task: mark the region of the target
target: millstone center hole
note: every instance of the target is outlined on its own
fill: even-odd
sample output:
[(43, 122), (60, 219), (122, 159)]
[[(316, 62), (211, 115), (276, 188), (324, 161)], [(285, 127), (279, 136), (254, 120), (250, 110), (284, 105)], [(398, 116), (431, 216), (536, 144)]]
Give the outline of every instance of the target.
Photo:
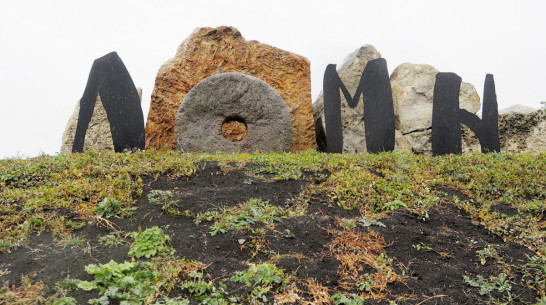
[(246, 137), (247, 131), (247, 126), (245, 122), (242, 118), (238, 117), (227, 117), (222, 125), (222, 133), (223, 137), (230, 141), (235, 142), (240, 141)]

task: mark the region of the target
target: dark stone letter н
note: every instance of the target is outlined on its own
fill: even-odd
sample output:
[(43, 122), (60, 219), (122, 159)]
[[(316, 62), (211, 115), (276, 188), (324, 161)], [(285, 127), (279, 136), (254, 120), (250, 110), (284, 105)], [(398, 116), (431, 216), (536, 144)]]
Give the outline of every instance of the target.
[(394, 151), (395, 137), (394, 112), (392, 94), (386, 60), (382, 58), (379, 58), (368, 62), (364, 70), (355, 94), (352, 98), (336, 71), (336, 65), (331, 64), (327, 66), (325, 73), (323, 82), (324, 102), (324, 109), (326, 136), (326, 151), (330, 153), (342, 153), (343, 149), (343, 134), (341, 120), (341, 99), (339, 90), (341, 89), (349, 107), (353, 108), (357, 106), (359, 100), (360, 94), (363, 94), (364, 106), (364, 119), (367, 151), (371, 153), (377, 153), (383, 151)]
[(84, 145), (85, 135), (94, 110), (97, 95), (100, 95), (101, 100), (107, 114), (113, 141), (115, 151), (120, 152), (127, 148), (133, 148), (144, 149), (144, 120), (139, 97), (134, 84), (124, 64), (116, 52), (112, 52), (94, 61), (83, 96), (80, 101), (80, 108), (72, 152), (82, 152)]
[(463, 109), (459, 109), (459, 94), (461, 79), (456, 73), (437, 73), (433, 99), (432, 136), (432, 141), (433, 155), (456, 154), (462, 154), (461, 139), (461, 123), (466, 125), (474, 132), (480, 143), (482, 153), (495, 152), (500, 152), (500, 144), (498, 132), (498, 107), (496, 97), (493, 75), (487, 73), (484, 88), (482, 119), (475, 115)]

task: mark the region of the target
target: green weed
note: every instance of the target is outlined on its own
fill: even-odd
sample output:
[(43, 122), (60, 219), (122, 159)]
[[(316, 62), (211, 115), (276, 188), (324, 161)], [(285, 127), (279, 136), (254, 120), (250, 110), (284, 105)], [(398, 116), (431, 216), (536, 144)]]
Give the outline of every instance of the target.
[(0, 240), (0, 252), (5, 252), (9, 253), (11, 249), (16, 247), (17, 245), (12, 243), (8, 241), (6, 241)]
[(486, 280), (483, 276), (479, 275), (477, 276), (476, 280), (472, 280), (470, 277), (466, 276), (463, 277), (463, 282), (472, 287), (479, 288), (479, 294), (482, 295), (490, 294), (492, 291), (505, 292), (510, 296), (511, 286), (506, 279), (506, 274), (502, 273), (495, 279), (491, 279), (490, 281)]
[(263, 285), (268, 286), (274, 284), (286, 284), (283, 271), (272, 264), (263, 263), (265, 264), (254, 265), (250, 266), (246, 271), (238, 271), (232, 278), (231, 276), (231, 281), (236, 282), (241, 282), (250, 287), (254, 284)]
[(215, 304), (222, 305), (239, 304), (240, 302), (239, 297), (228, 297), (226, 290), (227, 289), (226, 285), (220, 282), (217, 288), (211, 281), (207, 282), (203, 280), (203, 272), (194, 271), (188, 274), (189, 280), (183, 283), (180, 287), (181, 289), (186, 290), (192, 295), (194, 296), (196, 300), (200, 302), (200, 304)]
[(374, 283), (374, 281), (367, 272), (364, 275), (365, 281), (357, 283), (357, 290), (361, 291), (370, 292)]
[(154, 305), (190, 305), (190, 301), (182, 298), (170, 299), (172, 298), (166, 298), (163, 300), (155, 302)]
[(385, 224), (384, 224), (378, 220), (374, 219), (369, 219), (364, 217), (360, 217), (359, 219), (358, 217), (358, 223), (363, 226), (366, 227), (373, 226), (386, 227)]
[(341, 219), (340, 220), (341, 226), (346, 229), (351, 229), (356, 227), (357, 225), (357, 220), (355, 219), (343, 218)]
[(113, 231), (109, 233), (98, 238), (99, 243), (104, 245), (113, 246), (121, 245), (125, 243), (127, 243), (126, 239), (132, 236), (136, 237), (139, 233), (129, 233), (121, 231)]
[(97, 265), (92, 264), (85, 267), (85, 271), (94, 276), (94, 281), (79, 281), (77, 287), (86, 291), (98, 290), (100, 298), (89, 300), (89, 304), (110, 304), (109, 301), (115, 301), (124, 302), (128, 304), (140, 304), (151, 295), (157, 292), (158, 288), (154, 284), (157, 280), (157, 273), (150, 271), (150, 264), (142, 262), (126, 262), (119, 264), (112, 260), (109, 263)]
[(395, 200), (393, 201), (392, 201), (385, 203), (383, 209), (387, 211), (393, 211), (398, 209), (402, 207), (407, 209), (407, 205), (403, 202), (400, 200)]
[(332, 294), (331, 299), (335, 305), (362, 305), (364, 304), (364, 300), (359, 296), (355, 294), (351, 294), (348, 296), (344, 294), (340, 293), (337, 293), (333, 295)]
[(523, 274), (522, 280), (530, 287), (538, 291), (541, 297), (546, 299), (546, 258), (544, 257), (532, 256), (526, 264), (521, 267)]
[(79, 289), (78, 288), (78, 284), (79, 280), (73, 279), (71, 279), (68, 275), (68, 277), (56, 283), (55, 286), (56, 290), (63, 292), (71, 291)]
[(280, 221), (280, 218), (294, 215), (291, 210), (272, 205), (258, 198), (252, 198), (247, 201), (233, 208), (223, 210), (214, 212), (208, 212), (204, 214), (198, 214), (195, 219), (197, 224), (198, 223), (204, 220), (209, 221), (215, 220), (215, 224), (209, 227), (210, 234), (214, 235), (232, 230), (237, 230), (250, 229), (256, 222), (266, 223), (266, 224)]
[(129, 251), (128, 256), (139, 258), (144, 257), (149, 258), (158, 254), (167, 255), (165, 254), (170, 254), (172, 249), (167, 245), (168, 238), (159, 227), (155, 226), (154, 227), (147, 229), (143, 232), (141, 232), (139, 227), (139, 233), (136, 237), (132, 247)]
[(433, 251), (435, 250), (431, 247), (421, 242), (417, 243), (419, 244), (413, 244), (412, 247), (416, 249), (418, 251), (424, 250), (425, 251)]
[(499, 255), (495, 249), (489, 245), (488, 246), (481, 250), (477, 251), (477, 255), (479, 259), (480, 257), (480, 263), (483, 265), (485, 265), (488, 258), (489, 259), (496, 259), (495, 260), (499, 258)]
[(180, 214), (176, 209), (177, 205), (178, 207), (176, 200), (174, 199), (174, 195), (171, 191), (167, 190), (152, 190), (148, 195), (148, 201), (153, 204), (157, 204), (162, 206), (163, 211), (168, 214), (174, 214), (176, 215)]
[(226, 228), (225, 230), (221, 225), (213, 225), (209, 227), (209, 229), (211, 236), (214, 236), (218, 234), (223, 234), (227, 232)]
[(86, 240), (84, 236), (77, 236), (72, 234), (68, 237), (64, 239), (62, 244), (63, 248), (69, 247), (72, 248), (81, 246), (85, 244), (86, 242)]
[(252, 265), (246, 270), (237, 272), (229, 279), (233, 282), (238, 282), (243, 283), (248, 287), (253, 287), (250, 297), (251, 300), (258, 301), (263, 299), (267, 293), (271, 292), (274, 288), (282, 291), (289, 282), (288, 276), (284, 274), (284, 271), (276, 267), (275, 265), (266, 263), (256, 265)]
[(96, 216), (99, 217), (109, 218), (114, 217), (118, 217), (122, 215), (122, 213), (124, 213), (128, 212), (128, 210), (122, 207), (117, 200), (111, 198), (105, 197), (102, 201), (98, 203), (96, 208), (94, 210)]
[(77, 300), (71, 297), (60, 297), (53, 300), (52, 305), (77, 305)]

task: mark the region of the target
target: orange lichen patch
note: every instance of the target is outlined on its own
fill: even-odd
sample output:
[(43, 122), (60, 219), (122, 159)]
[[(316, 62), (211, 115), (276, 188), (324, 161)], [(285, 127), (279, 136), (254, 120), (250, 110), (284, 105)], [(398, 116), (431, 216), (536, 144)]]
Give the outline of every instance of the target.
[(223, 137), (230, 141), (235, 142), (241, 141), (241, 140), (245, 138), (247, 133), (247, 129), (246, 125), (242, 122), (235, 120), (230, 120), (225, 122), (222, 126), (222, 133)]
[(175, 57), (163, 64), (157, 74), (145, 130), (146, 138), (146, 149), (153, 148), (163, 148), (176, 149), (174, 130), (175, 117), (180, 105), (190, 89), (206, 78), (214, 74), (229, 72), (240, 72), (256, 77), (266, 82), (278, 92), (288, 107), (291, 116), (293, 129), (292, 152), (316, 149), (316, 145), (311, 95), (310, 64), (306, 58), (256, 41), (246, 41), (236, 28), (223, 26), (216, 28), (198, 28), (181, 44)]
[(308, 301), (303, 301), (302, 304), (305, 305), (314, 305), (331, 304), (330, 295), (328, 291), (328, 288), (318, 283), (317, 283), (315, 279), (309, 279), (301, 284), (307, 289), (306, 293), (310, 296)]
[(362, 291), (361, 297), (368, 299), (370, 298), (375, 299), (384, 297), (387, 284), (399, 280), (398, 276), (392, 269), (392, 262), (384, 252), (384, 247), (387, 245), (382, 236), (373, 231), (365, 233), (352, 229), (338, 232), (336, 237), (328, 246), (331, 253), (337, 258), (340, 263), (340, 279), (339, 286), (346, 290), (352, 290), (356, 288)]

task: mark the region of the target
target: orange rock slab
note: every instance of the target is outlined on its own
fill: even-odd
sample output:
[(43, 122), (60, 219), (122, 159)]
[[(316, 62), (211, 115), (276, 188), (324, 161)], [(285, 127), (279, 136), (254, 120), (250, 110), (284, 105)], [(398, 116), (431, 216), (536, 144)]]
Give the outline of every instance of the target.
[(293, 129), (292, 152), (316, 149), (316, 144), (311, 95), (310, 62), (302, 56), (254, 41), (246, 41), (236, 28), (223, 26), (216, 28), (197, 28), (179, 47), (175, 57), (169, 60), (162, 65), (157, 74), (145, 131), (146, 135), (146, 149), (153, 148), (161, 148), (176, 149), (176, 142), (174, 132), (174, 126), (176, 114), (181, 103), (191, 88), (206, 78), (214, 74), (228, 72), (240, 72), (256, 77), (264, 81), (277, 90), (288, 107), (291, 116)]

